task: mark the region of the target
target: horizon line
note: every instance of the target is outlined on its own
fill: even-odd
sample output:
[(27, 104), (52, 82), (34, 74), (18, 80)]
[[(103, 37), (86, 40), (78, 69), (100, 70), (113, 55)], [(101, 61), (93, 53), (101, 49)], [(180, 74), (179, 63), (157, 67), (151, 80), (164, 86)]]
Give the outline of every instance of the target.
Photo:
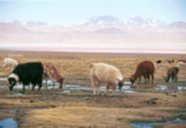
[(122, 53), (131, 53), (150, 54), (186, 54), (186, 48), (178, 49), (173, 48), (169, 48), (165, 49), (165, 48), (160, 49), (154, 48), (142, 48), (138, 49), (134, 48), (80, 48), (76, 47), (72, 48), (69, 47), (69, 48), (51, 48), (45, 47), (41, 48), (37, 47), (34, 48), (32, 47), (28, 48), (0, 48), (0, 50), (5, 51), (28, 51), (39, 52), (37, 51), (44, 52), (75, 52), (92, 53)]

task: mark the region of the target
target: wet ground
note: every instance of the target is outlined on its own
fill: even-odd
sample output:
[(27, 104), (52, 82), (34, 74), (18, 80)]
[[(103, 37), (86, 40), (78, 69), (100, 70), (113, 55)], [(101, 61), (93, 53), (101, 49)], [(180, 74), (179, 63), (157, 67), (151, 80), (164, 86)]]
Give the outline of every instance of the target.
[[(11, 54), (18, 54), (23, 56), (15, 58), (21, 63), (32, 61), (39, 61), (43, 63), (52, 63), (58, 68), (61, 75), (65, 78), (63, 90), (59, 89), (57, 83), (55, 87), (49, 86), (47, 89), (44, 85), (39, 92), (36, 87), (34, 91), (31, 91), (31, 86), (26, 88), (26, 92), (22, 93), (22, 85), (17, 85), (12, 92), (9, 91), (7, 86), (5, 83), (6, 77), (11, 73), (11, 68), (3, 69), (0, 68), (0, 128), (70, 128), (150, 128), (185, 128), (186, 124), (186, 67), (181, 68), (178, 77), (178, 83), (171, 82), (167, 83), (163, 79), (166, 74), (167, 68), (174, 65), (177, 63), (172, 64), (166, 63), (166, 59), (175, 59), (173, 60), (185, 59), (185, 55), (172, 54), (168, 55), (152, 54), (115, 54), (69, 53), (33, 52), (1, 51), (0, 58), (1, 60)], [(88, 74), (89, 74), (90, 63), (103, 62), (111, 64), (119, 68), (126, 79), (124, 86), (121, 93), (117, 90), (115, 94), (109, 92), (106, 96), (104, 93), (105, 87), (99, 87), (102, 93), (98, 95), (93, 95)], [(156, 65), (155, 79), (154, 84), (137, 84), (131, 85), (128, 79), (134, 71), (137, 64), (143, 60), (151, 60), (155, 63), (159, 59), (163, 60), (161, 64)], [(52, 84), (49, 80), (47, 84)], [(0, 61), (0, 65), (4, 64)]]
[(159, 126), (157, 125), (169, 124), (184, 123), (186, 123), (186, 120), (185, 119), (175, 118), (177, 119), (173, 119), (164, 121), (151, 121), (147, 122), (143, 121), (135, 121), (137, 122), (133, 121), (132, 120), (131, 124), (133, 127), (140, 128), (151, 128)]
[(12, 118), (4, 118), (6, 119), (1, 119), (0, 122), (0, 128), (17, 128), (18, 126), (17, 122)]
[(157, 83), (152, 85), (138, 84), (131, 86), (130, 82), (126, 81), (121, 93), (117, 91), (113, 95), (111, 92), (106, 95), (104, 93), (105, 87), (98, 88), (103, 92), (99, 95), (93, 95), (91, 86), (85, 85), (74, 85), (64, 84), (63, 90), (58, 89), (58, 84), (53, 87), (50, 82), (47, 89), (44, 85), (40, 91), (31, 91), (31, 87), (27, 87), (25, 93), (22, 92), (22, 85), (15, 86), (13, 92), (9, 92), (8, 87), (4, 84), (5, 78), (0, 78), (1, 87), (0, 88), (0, 128), (26, 128), (33, 128), (37, 127), (44, 128), (56, 127), (63, 128), (95, 128), (100, 127), (137, 128), (142, 128), (167, 127), (167, 126), (176, 128), (178, 127), (186, 127), (186, 89), (185, 80), (181, 80), (176, 83)]

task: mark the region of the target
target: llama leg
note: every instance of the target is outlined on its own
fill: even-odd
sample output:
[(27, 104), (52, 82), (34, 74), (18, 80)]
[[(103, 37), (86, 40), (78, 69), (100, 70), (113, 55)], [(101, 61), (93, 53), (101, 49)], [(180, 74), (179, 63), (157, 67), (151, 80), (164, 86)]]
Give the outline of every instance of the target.
[(35, 84), (33, 84), (32, 88), (32, 92), (33, 90), (34, 92)]
[[(116, 94), (115, 93), (116, 86), (114, 84), (112, 87), (112, 94)], [(120, 90), (120, 92), (121, 92), (121, 91)]]
[(147, 83), (149, 83), (150, 78), (150, 74), (147, 74)]
[(52, 89), (54, 89), (55, 83), (56, 82), (53, 82), (53, 86)]
[(146, 85), (146, 75), (144, 74), (141, 76), (143, 77), (145, 82), (144, 82)]
[(175, 82), (177, 82), (177, 74), (175, 74)]
[(171, 74), (170, 79), (170, 81), (171, 79), (173, 83), (174, 81), (174, 74)]
[(153, 85), (154, 81), (154, 74), (151, 74), (151, 80), (152, 78), (151, 82)]
[(25, 94), (25, 85), (23, 85), (23, 94)]
[(145, 81), (145, 85), (148, 81), (148, 77), (147, 74), (144, 74), (143, 76)]
[(169, 81), (169, 80), (171, 76), (172, 75), (168, 75), (167, 80), (168, 83)]
[(95, 95), (100, 93), (99, 88), (98, 90), (98, 85), (95, 85), (93, 88), (93, 94)]
[(98, 82), (93, 82), (92, 80), (91, 85), (93, 89), (93, 94), (96, 95), (97, 93), (98, 91), (99, 93), (98, 86)]
[(91, 81), (91, 86), (93, 90), (93, 93), (95, 96), (96, 92), (96, 87), (94, 86), (96, 86), (92, 80)]
[(142, 83), (141, 82), (141, 76), (139, 76), (138, 84)]
[(42, 80), (38, 82), (38, 90), (39, 92), (42, 86)]
[(48, 79), (46, 79), (45, 85), (45, 89), (48, 89), (48, 85), (49, 87), (48, 83)]
[(99, 94), (100, 92), (98, 88), (98, 86), (96, 86), (96, 93)]
[(92, 77), (91, 80), (91, 85), (93, 89), (93, 94), (95, 94), (99, 93), (99, 89), (98, 89), (100, 82), (99, 81), (96, 77)]
[(105, 94), (107, 94), (110, 87), (109, 84), (106, 83), (104, 84), (106, 89), (105, 91)]
[(62, 89), (63, 89), (63, 79), (62, 77), (59, 81), (59, 88)]

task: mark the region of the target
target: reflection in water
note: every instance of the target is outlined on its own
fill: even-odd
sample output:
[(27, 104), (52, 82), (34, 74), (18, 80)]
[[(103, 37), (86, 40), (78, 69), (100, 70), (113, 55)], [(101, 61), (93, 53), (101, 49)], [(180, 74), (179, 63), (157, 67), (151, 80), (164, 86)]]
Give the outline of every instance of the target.
[[(64, 85), (63, 86), (63, 93), (71, 93), (73, 89), (73, 91), (78, 91), (80, 90), (85, 91), (92, 91), (92, 87), (91, 86), (79, 85), (72, 85), (66, 84)], [(125, 86), (122, 87), (122, 92), (125, 93), (136, 93), (136, 91), (132, 90), (130, 86), (131, 84), (131, 82), (125, 81)], [(59, 83), (55, 83), (55, 86), (53, 86), (53, 84), (51, 80), (49, 80), (47, 81), (48, 87), (46, 88), (50, 89), (54, 88), (55, 89), (59, 88)], [(104, 86), (100, 86), (102, 87), (99, 87), (100, 92), (101, 91), (105, 91), (105, 87)], [(119, 90), (116, 90), (116, 92), (119, 92)], [(46, 81), (42, 82), (45, 83), (46, 83)]]
[[(92, 88), (89, 86), (75, 85), (64, 85), (63, 87), (64, 91), (63, 92), (67, 93), (72, 91), (69, 90), (79, 90), (88, 91), (92, 91)], [(123, 86), (122, 91), (124, 93), (136, 93), (136, 91), (132, 90), (130, 86)], [(100, 86), (102, 87), (99, 87), (100, 92), (101, 91), (105, 91), (105, 87), (104, 86)], [(116, 92), (119, 92), (119, 90), (116, 90)]]

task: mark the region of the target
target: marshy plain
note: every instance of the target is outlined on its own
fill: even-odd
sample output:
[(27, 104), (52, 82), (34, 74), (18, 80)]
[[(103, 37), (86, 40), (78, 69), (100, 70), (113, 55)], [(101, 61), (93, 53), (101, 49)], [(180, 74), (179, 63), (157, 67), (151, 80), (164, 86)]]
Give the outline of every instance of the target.
[[(43, 63), (49, 63), (54, 65), (65, 79), (64, 82), (64, 86), (63, 90), (56, 88), (45, 88), (46, 84), (44, 82), (41, 91), (37, 91), (37, 86), (35, 91), (31, 91), (31, 88), (27, 87), (25, 95), (22, 92), (22, 88), (14, 88), (13, 92), (10, 92), (5, 82), (6, 77), (10, 74), (12, 68), (0, 69), (0, 127), (6, 127), (5, 125), (8, 121), (9, 127), (32, 128), (100, 128), (154, 128), (184, 128), (186, 125), (186, 67), (181, 67), (178, 76), (178, 82), (172, 82), (166, 83), (164, 77), (168, 68), (176, 64), (176, 60), (185, 59), (185, 55), (163, 54), (122, 54), (100, 53), (78, 53), (34, 52), (33, 52), (0, 51), (0, 65), (3, 65), (3, 58), (8, 57), (14, 58), (21, 63), (35, 61), (39, 61)], [(116, 94), (109, 93), (108, 95), (93, 95), (90, 85), (89, 72), (90, 63), (102, 62), (111, 64), (119, 68), (123, 75), (126, 79), (125, 84), (122, 90), (122, 93), (116, 92)], [(156, 67), (155, 78), (154, 83), (144, 84), (143, 78), (140, 85), (137, 81), (131, 86), (129, 78), (134, 72), (138, 63), (144, 60), (149, 60), (153, 61)], [(167, 59), (175, 60), (175, 63), (167, 63)], [(162, 60), (162, 64), (156, 64), (156, 60)], [(99, 89), (104, 92), (104, 86)]]

